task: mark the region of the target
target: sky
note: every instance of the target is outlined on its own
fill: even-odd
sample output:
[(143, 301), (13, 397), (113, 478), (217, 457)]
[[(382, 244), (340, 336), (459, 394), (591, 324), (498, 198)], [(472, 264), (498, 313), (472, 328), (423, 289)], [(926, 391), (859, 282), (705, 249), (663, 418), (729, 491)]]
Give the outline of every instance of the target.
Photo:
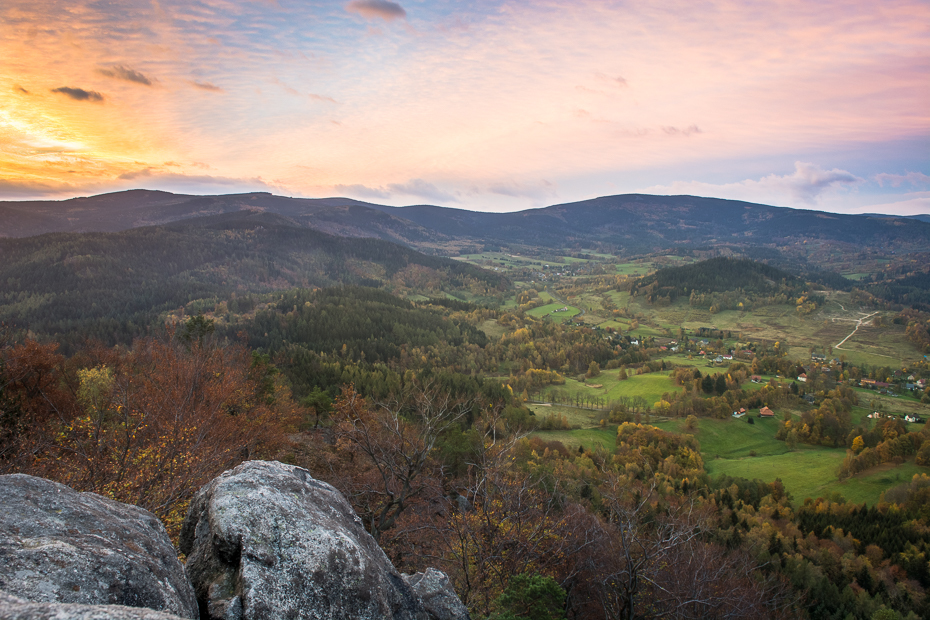
[(344, 196), (389, 205), (433, 204), (479, 211), (512, 211), (623, 193), (688, 194), (844, 213), (930, 214), (930, 3), (926, 0), (769, 0), (544, 1), (358, 0), (331, 2), (296, 0), (2, 0), (0, 12), (0, 200), (60, 199), (138, 188), (194, 194), (222, 194), (257, 191), (300, 197)]

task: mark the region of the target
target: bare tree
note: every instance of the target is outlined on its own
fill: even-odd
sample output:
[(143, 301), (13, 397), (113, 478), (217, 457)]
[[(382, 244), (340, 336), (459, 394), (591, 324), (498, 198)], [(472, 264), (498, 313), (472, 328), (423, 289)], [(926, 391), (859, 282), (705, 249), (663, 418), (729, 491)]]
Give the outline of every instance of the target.
[(441, 435), (456, 424), (472, 409), (473, 401), (458, 399), (430, 384), (422, 385), (409, 385), (405, 391), (384, 402), (369, 404), (351, 385), (345, 386), (334, 406), (336, 448), (350, 454), (352, 467), (348, 470), (334, 473), (342, 488), (350, 497), (373, 537), (378, 541), (384, 532), (392, 528), (411, 503), (431, 488), (433, 495), (441, 495), (441, 467), (432, 454)]

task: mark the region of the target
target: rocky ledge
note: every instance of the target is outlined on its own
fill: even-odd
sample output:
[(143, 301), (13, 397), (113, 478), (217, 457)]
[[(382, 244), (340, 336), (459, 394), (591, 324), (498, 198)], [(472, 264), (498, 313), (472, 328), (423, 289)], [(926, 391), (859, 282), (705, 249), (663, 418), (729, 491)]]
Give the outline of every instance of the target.
[(88, 493), (79, 493), (54, 482), (23, 475), (0, 476), (0, 616), (0, 620), (27, 619), (91, 620), (99, 618), (162, 620), (199, 617), (208, 620), (322, 620), (326, 619), (469, 620), (468, 612), (454, 592), (445, 573), (432, 569), (413, 575), (399, 575), (346, 500), (334, 487), (313, 479), (306, 470), (277, 462), (249, 461), (219, 476), (196, 493), (182, 529), (180, 545), (189, 562), (182, 567), (161, 523), (151, 513)]

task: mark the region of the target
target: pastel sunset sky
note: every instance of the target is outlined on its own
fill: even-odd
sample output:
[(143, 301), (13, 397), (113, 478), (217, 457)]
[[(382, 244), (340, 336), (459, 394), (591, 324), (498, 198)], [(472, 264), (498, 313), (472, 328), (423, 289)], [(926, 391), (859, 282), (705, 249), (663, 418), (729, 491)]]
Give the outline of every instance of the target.
[(535, 1), (357, 0), (333, 2), (302, 0), (4, 0), (0, 5), (0, 200), (73, 197), (136, 188), (203, 194), (261, 191), (300, 197), (346, 196), (383, 204), (433, 204), (485, 211), (509, 211), (621, 193), (690, 194), (839, 212), (930, 213), (930, 3), (925, 0), (801, 0)]

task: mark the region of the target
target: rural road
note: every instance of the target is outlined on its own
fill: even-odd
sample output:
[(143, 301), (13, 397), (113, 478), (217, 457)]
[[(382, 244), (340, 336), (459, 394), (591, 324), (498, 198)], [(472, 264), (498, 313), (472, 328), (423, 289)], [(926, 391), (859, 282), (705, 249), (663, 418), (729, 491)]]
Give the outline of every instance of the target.
[[(853, 336), (865, 320), (877, 314), (877, 311), (870, 314), (864, 316), (856, 320), (856, 325), (853, 331), (848, 335), (841, 341), (832, 348), (836, 349), (842, 349), (840, 346)], [(834, 318), (832, 322), (834, 322), (838, 319)], [(842, 320), (853, 320), (851, 319), (839, 319)]]

